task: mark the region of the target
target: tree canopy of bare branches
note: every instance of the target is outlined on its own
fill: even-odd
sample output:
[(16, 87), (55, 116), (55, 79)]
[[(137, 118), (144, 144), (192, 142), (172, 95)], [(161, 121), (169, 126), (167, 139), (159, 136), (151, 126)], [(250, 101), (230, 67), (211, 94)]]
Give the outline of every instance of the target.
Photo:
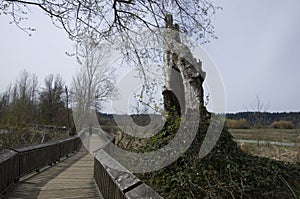
[(167, 14), (173, 14), (176, 23), (179, 24), (181, 31), (200, 40), (201, 42), (205, 42), (212, 38), (216, 38), (214, 28), (211, 22), (211, 18), (220, 7), (215, 6), (208, 0), (163, 0), (159, 1), (149, 0), (104, 0), (100, 1), (82, 0), (63, 0), (59, 1), (45, 0), (0, 0), (0, 14), (9, 15), (12, 17), (12, 22), (25, 31), (33, 31), (36, 29), (29, 27), (24, 27), (21, 21), (26, 20), (31, 7), (36, 7), (40, 9), (51, 18), (54, 25), (65, 30), (71, 39), (78, 42), (82, 40), (83, 36), (87, 33), (93, 32), (96, 39), (101, 40), (108, 40), (113, 39), (116, 34), (126, 34), (137, 31), (141, 28), (145, 27), (149, 29), (160, 28), (164, 25), (164, 19)]
[(79, 127), (75, 127), (80, 129), (89, 125), (94, 118), (95, 115), (90, 112), (96, 109), (99, 110), (101, 109), (101, 102), (105, 101), (111, 98), (115, 95), (114, 78), (113, 71), (114, 73), (114, 67), (107, 67), (108, 63), (105, 62), (105, 57), (107, 57), (109, 53), (108, 47), (107, 49), (105, 45), (98, 45), (91, 39), (85, 39), (80, 47), (80, 48), (78, 60), (81, 65), (80, 69), (77, 73), (73, 78), (72, 85), (72, 98), (73, 114), (75, 122), (81, 126)]
[(73, 79), (72, 84), (72, 88), (74, 95), (74, 100), (80, 104), (86, 106), (85, 110), (88, 110), (92, 105), (96, 108), (100, 108), (101, 102), (109, 99), (114, 96), (115, 92), (114, 83), (114, 68), (106, 65), (110, 65), (105, 61), (105, 57), (109, 55), (108, 48), (104, 45), (98, 45), (91, 40), (90, 39), (86, 39), (81, 46), (80, 53), (80, 58), (79, 63), (81, 64), (81, 68), (77, 74)]

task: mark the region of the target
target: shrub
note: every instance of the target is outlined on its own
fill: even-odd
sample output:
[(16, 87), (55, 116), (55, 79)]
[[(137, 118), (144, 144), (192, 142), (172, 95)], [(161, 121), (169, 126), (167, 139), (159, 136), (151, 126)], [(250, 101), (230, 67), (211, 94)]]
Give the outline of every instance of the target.
[(225, 125), (227, 128), (236, 129), (249, 129), (250, 127), (250, 126), (247, 120), (243, 118), (238, 120), (228, 119), (226, 120)]
[(281, 121), (276, 121), (271, 124), (271, 127), (277, 129), (293, 129), (294, 127), (293, 123), (289, 121), (279, 120)]

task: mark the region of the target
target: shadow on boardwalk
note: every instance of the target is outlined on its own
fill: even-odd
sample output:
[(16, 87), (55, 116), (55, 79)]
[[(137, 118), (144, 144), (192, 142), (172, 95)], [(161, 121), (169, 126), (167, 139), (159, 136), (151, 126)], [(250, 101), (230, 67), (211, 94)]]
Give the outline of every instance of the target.
[(14, 186), (9, 190), (5, 198), (20, 198), (24, 199), (29, 198), (65, 198), (63, 199), (72, 198), (102, 198), (102, 197), (97, 188), (93, 177), (93, 157), (82, 147), (79, 152), (49, 168), (46, 169), (32, 176), (22, 180), (22, 179)]

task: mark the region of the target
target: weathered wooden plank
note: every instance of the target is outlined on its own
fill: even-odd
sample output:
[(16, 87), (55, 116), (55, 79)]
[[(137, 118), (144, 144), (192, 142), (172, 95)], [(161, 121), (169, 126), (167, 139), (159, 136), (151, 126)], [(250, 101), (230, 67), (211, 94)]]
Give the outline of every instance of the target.
[(16, 185), (10, 192), (7, 196), (7, 198), (65, 198), (65, 199), (72, 198), (102, 198), (95, 184), (93, 177), (93, 168), (94, 164), (92, 156), (88, 154), (86, 150), (82, 149), (78, 153), (68, 158), (63, 161), (58, 163), (54, 166), (49, 168), (42, 172), (27, 179), (23, 180)]

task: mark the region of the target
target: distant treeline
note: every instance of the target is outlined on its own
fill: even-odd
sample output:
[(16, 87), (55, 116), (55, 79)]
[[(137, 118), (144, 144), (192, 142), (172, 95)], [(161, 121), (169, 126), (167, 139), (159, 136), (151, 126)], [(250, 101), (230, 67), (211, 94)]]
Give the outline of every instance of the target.
[(69, 128), (74, 126), (71, 111), (69, 107), (69, 93), (70, 93), (61, 76), (50, 74), (44, 80), (44, 84), (40, 86), (37, 76), (34, 74), (26, 71), (22, 71), (19, 77), (16, 81), (9, 85), (5, 92), (0, 93), (0, 150), (11, 147), (16, 148), (28, 145), (41, 143), (53, 140), (60, 140), (74, 134), (74, 131), (70, 131)]
[(263, 112), (241, 112), (237, 113), (230, 113), (226, 114), (226, 118), (232, 120), (238, 120), (245, 119), (251, 127), (259, 125), (262, 126), (271, 126), (272, 124), (276, 124), (276, 122), (283, 121), (288, 121), (292, 123), (295, 128), (300, 128), (300, 112), (279, 112), (275, 113)]
[(19, 127), (33, 124), (46, 125), (63, 126), (70, 127), (72, 120), (71, 111), (68, 107), (69, 103), (69, 91), (61, 76), (50, 74), (44, 80), (44, 85), (40, 87), (37, 76), (34, 74), (26, 71), (22, 71), (18, 79), (13, 83), (9, 85), (6, 91), (0, 94), (0, 129), (8, 129), (12, 127)]
[[(239, 126), (241, 128), (261, 127), (284, 128), (300, 128), (300, 112), (288, 112), (290, 113), (283, 112), (279, 113), (259, 112), (241, 112), (239, 113), (230, 113), (226, 114), (227, 124)], [(99, 112), (98, 117), (100, 125), (112, 126), (116, 126), (114, 119), (114, 114), (100, 113)], [(145, 114), (139, 115), (130, 115), (136, 123), (140, 125), (147, 125), (150, 121), (149, 115)], [(157, 116), (161, 118), (163, 116), (157, 115), (151, 115), (151, 117)]]

